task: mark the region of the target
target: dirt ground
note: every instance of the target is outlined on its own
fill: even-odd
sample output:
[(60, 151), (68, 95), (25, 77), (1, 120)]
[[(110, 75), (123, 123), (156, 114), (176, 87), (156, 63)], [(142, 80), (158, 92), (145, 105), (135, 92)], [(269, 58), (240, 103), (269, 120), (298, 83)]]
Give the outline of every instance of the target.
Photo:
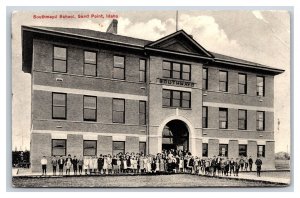
[(179, 174), (177, 175), (151, 175), (129, 176), (88, 176), (66, 177), (42, 177), (38, 178), (32, 177), (13, 177), (12, 182), (13, 187), (58, 187), (56, 188), (65, 187), (273, 187), (284, 186), (279, 184), (263, 182), (255, 181), (247, 181), (237, 180), (222, 178), (217, 178), (207, 177), (192, 175)]

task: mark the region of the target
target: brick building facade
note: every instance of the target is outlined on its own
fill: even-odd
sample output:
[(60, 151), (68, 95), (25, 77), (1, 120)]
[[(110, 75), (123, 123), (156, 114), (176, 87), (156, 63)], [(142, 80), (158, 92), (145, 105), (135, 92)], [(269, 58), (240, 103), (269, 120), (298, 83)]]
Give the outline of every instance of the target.
[(53, 155), (74, 155), (78, 156), (108, 154), (115, 154), (119, 152), (141, 152), (155, 154), (162, 150), (171, 148), (188, 150), (194, 155), (202, 157), (220, 155), (234, 158), (242, 155), (255, 157), (262, 156), (265, 169), (273, 169), (274, 165), (274, 76), (283, 72), (282, 70), (235, 58), (207, 51), (182, 29), (157, 41), (151, 41), (116, 35), (117, 23), (114, 19), (113, 29), (106, 32), (68, 28), (40, 27), (22, 27), (22, 70), (32, 75), (31, 125), (31, 159), (32, 171), (40, 171), (40, 159), (44, 155), (49, 158)]

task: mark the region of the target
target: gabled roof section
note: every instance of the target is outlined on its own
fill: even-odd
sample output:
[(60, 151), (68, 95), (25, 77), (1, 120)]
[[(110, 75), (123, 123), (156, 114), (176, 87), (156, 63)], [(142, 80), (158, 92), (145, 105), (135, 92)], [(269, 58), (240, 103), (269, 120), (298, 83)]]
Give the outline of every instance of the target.
[(213, 58), (213, 55), (198, 43), (189, 35), (183, 30), (179, 30), (156, 41), (152, 42), (145, 46), (145, 47), (149, 48), (160, 49), (177, 52), (181, 52), (189, 54), (199, 55), (205, 57)]

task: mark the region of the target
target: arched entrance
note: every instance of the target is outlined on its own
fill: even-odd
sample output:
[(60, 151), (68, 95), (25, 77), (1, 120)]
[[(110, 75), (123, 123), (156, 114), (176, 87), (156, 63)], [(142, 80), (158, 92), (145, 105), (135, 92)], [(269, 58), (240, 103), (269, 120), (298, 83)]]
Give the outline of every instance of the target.
[(162, 133), (162, 150), (168, 150), (172, 149), (179, 150), (189, 150), (189, 131), (187, 126), (183, 121), (176, 119), (168, 122), (164, 127)]

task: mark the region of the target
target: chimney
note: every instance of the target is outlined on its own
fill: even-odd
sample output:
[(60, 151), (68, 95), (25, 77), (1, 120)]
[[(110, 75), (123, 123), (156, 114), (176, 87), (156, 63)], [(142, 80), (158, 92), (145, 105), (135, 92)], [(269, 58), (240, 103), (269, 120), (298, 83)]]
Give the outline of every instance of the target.
[(114, 18), (108, 27), (106, 31), (108, 33), (117, 34), (117, 27), (118, 21), (115, 19)]

